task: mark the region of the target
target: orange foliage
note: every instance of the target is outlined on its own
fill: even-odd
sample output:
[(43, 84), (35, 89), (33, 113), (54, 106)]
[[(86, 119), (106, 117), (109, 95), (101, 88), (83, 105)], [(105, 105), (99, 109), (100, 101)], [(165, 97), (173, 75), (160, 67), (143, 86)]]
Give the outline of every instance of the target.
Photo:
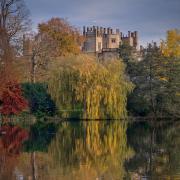
[(39, 32), (41, 36), (41, 40), (47, 45), (46, 48), (50, 50), (49, 51), (53, 57), (62, 56), (63, 56), (70, 53), (75, 54), (81, 53), (80, 52), (80, 47), (83, 40), (82, 36), (80, 34), (79, 30), (68, 23), (65, 19), (57, 18), (52, 18), (52, 19), (45, 23), (43, 23), (39, 24)]

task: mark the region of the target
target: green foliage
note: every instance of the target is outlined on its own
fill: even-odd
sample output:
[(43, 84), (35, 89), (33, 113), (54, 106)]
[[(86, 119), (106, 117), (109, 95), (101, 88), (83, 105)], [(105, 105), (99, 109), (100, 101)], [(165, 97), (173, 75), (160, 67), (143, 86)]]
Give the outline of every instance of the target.
[(129, 110), (129, 115), (136, 116), (146, 116), (151, 112), (150, 105), (145, 98), (140, 94), (142, 93), (138, 88), (134, 88), (136, 89), (128, 96), (127, 107), (128, 112)]
[(39, 151), (46, 152), (48, 148), (48, 146), (55, 135), (58, 126), (56, 124), (52, 123), (45, 123), (38, 121), (37, 123), (32, 126), (31, 125), (30, 132), (30, 137), (28, 141), (26, 142), (24, 147), (25, 151), (31, 152), (35, 151)]
[(138, 172), (139, 169), (141, 169), (141, 174), (146, 175), (151, 179), (179, 179), (179, 175), (178, 175), (180, 163), (180, 155), (179, 151), (180, 145), (179, 136), (180, 124), (172, 122), (160, 123), (152, 122), (154, 123), (141, 122), (137, 122), (130, 125), (127, 130), (127, 137), (129, 145), (133, 148), (135, 152), (135, 156), (128, 161), (130, 162), (126, 162), (125, 166), (128, 168), (129, 172)]
[(133, 71), (137, 70), (133, 67), (137, 65), (137, 61), (134, 57), (134, 51), (133, 47), (129, 46), (131, 45), (124, 44), (122, 45), (120, 45), (119, 50), (119, 56), (123, 61), (126, 65), (126, 72), (130, 78), (133, 78), (134, 77), (134, 73), (136, 73)]
[(29, 104), (31, 113), (38, 117), (48, 116), (52, 116), (55, 114), (56, 108), (54, 103), (47, 91), (47, 85), (40, 83), (34, 83), (36, 84), (28, 83), (23, 83), (22, 86), (25, 98), (29, 101)]
[(49, 92), (56, 103), (60, 113), (64, 117), (71, 117), (71, 112), (79, 112), (79, 117), (82, 118), (124, 118), (126, 115), (126, 110), (127, 94), (132, 90), (133, 86), (127, 79), (124, 73), (124, 65), (121, 61), (117, 60), (113, 60), (107, 61), (101, 63), (97, 61), (94, 57), (87, 56), (71, 56), (70, 57), (61, 59), (58, 64), (55, 65), (52, 69), (51, 76), (48, 85)]
[(131, 79), (136, 86), (134, 92), (129, 96), (128, 101), (128, 111), (137, 116), (139, 115), (143, 116), (152, 115), (160, 117), (171, 116), (179, 116), (179, 112), (178, 108), (180, 104), (180, 98), (179, 94), (180, 84), (180, 75), (179, 77), (180, 69), (180, 59), (173, 57), (166, 57), (162, 54), (160, 49), (157, 47), (149, 47), (145, 56), (143, 60), (134, 66), (133, 69), (134, 74), (131, 74)]
[(119, 50), (119, 54), (120, 58), (122, 58), (124, 62), (128, 63), (128, 62), (133, 60), (134, 59), (133, 56), (133, 47), (129, 46), (130, 45), (122, 44), (124, 45), (120, 45)]

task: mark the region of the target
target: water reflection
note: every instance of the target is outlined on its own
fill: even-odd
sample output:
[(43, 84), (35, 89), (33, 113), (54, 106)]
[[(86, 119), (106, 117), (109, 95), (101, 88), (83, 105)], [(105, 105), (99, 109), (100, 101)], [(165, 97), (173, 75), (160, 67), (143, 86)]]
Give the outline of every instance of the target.
[(16, 166), (20, 152), (22, 147), (22, 143), (26, 140), (28, 139), (28, 132), (25, 130), (17, 126), (11, 126), (8, 125), (0, 127), (0, 136), (1, 134), (0, 143), (0, 179), (5, 179), (7, 180), (14, 179), (17, 173), (15, 170), (16, 170)]
[[(94, 121), (90, 122), (66, 122), (57, 124), (53, 123), (37, 123), (30, 128), (30, 136), (27, 131), (17, 126), (5, 126), (0, 128), (1, 137), (0, 138), (0, 179), (5, 179), (9, 180), (13, 179), (44, 180), (92, 180), (103, 179), (107, 180), (136, 179), (163, 179), (180, 179), (180, 123), (143, 123), (127, 123), (116, 121)], [(22, 150), (22, 143), (27, 139), (29, 135), (29, 139), (24, 144)]]
[(165, 122), (159, 123), (134, 123), (129, 126), (127, 131), (128, 141), (131, 146), (135, 151), (135, 155), (130, 161), (126, 162), (126, 168), (128, 172), (132, 176), (141, 177), (145, 177), (148, 179), (175, 179), (180, 179), (180, 150), (179, 152), (180, 146), (180, 123), (178, 122), (171, 123)]
[(114, 122), (97, 122), (75, 123), (64, 123), (59, 129), (57, 134), (55, 138), (50, 145), (48, 152), (52, 155), (53, 159), (53, 169), (56, 168), (57, 170), (56, 174), (54, 174), (55, 179), (58, 179), (58, 173), (64, 174), (62, 179), (95, 179), (99, 178), (108, 179), (121, 179), (125, 176), (125, 172), (123, 164), (128, 158), (132, 157), (133, 153), (131, 149), (127, 147), (126, 130), (126, 124), (116, 121)]

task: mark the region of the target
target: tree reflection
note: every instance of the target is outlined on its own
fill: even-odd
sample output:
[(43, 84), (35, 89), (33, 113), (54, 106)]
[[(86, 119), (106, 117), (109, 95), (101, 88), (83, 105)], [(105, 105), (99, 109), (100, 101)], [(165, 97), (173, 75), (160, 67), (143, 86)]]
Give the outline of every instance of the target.
[(126, 164), (126, 168), (132, 177), (135, 173), (138, 177), (147, 176), (152, 179), (180, 179), (180, 151), (179, 153), (180, 145), (180, 123), (167, 123), (167, 122), (163, 124), (159, 123), (148, 124), (150, 123), (135, 123), (128, 128), (128, 140), (130, 144), (136, 152), (135, 156)]
[[(52, 142), (49, 147), (49, 155), (53, 157), (53, 162), (52, 166), (56, 169), (58, 173), (60, 172), (64, 174), (63, 179), (67, 179), (71, 178), (76, 179), (94, 179), (102, 177), (105, 179), (122, 179), (125, 174), (124, 165), (124, 161), (130, 158), (133, 153), (130, 148), (127, 147), (126, 130), (126, 124), (117, 121), (115, 122), (96, 122), (74, 123), (63, 123), (60, 127), (58, 132), (55, 138)], [(59, 175), (54, 173), (53, 176)]]
[(11, 126), (8, 125), (0, 127), (0, 136), (1, 134), (0, 143), (0, 178), (3, 179), (13, 179), (13, 176), (14, 178), (16, 173), (15, 171), (15, 167), (17, 163), (20, 152), (21, 151), (23, 142), (28, 139), (28, 132), (25, 130), (17, 126)]

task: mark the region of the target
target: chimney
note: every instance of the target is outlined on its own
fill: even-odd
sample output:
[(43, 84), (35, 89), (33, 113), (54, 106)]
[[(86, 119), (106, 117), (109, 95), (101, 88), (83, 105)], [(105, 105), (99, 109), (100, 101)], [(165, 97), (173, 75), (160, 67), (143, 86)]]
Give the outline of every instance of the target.
[(107, 29), (107, 34), (110, 34), (110, 28)]
[(116, 29), (116, 34), (120, 34), (120, 30), (118, 29)]
[(93, 32), (96, 32), (96, 28), (97, 27), (93, 26)]
[(100, 27), (100, 32), (102, 36), (103, 33), (103, 29), (104, 28)]
[(131, 37), (131, 31), (128, 31), (128, 37)]
[(83, 34), (85, 37), (86, 33), (86, 28), (87, 27), (83, 26)]
[(137, 37), (138, 37), (138, 31), (134, 31), (134, 36)]

